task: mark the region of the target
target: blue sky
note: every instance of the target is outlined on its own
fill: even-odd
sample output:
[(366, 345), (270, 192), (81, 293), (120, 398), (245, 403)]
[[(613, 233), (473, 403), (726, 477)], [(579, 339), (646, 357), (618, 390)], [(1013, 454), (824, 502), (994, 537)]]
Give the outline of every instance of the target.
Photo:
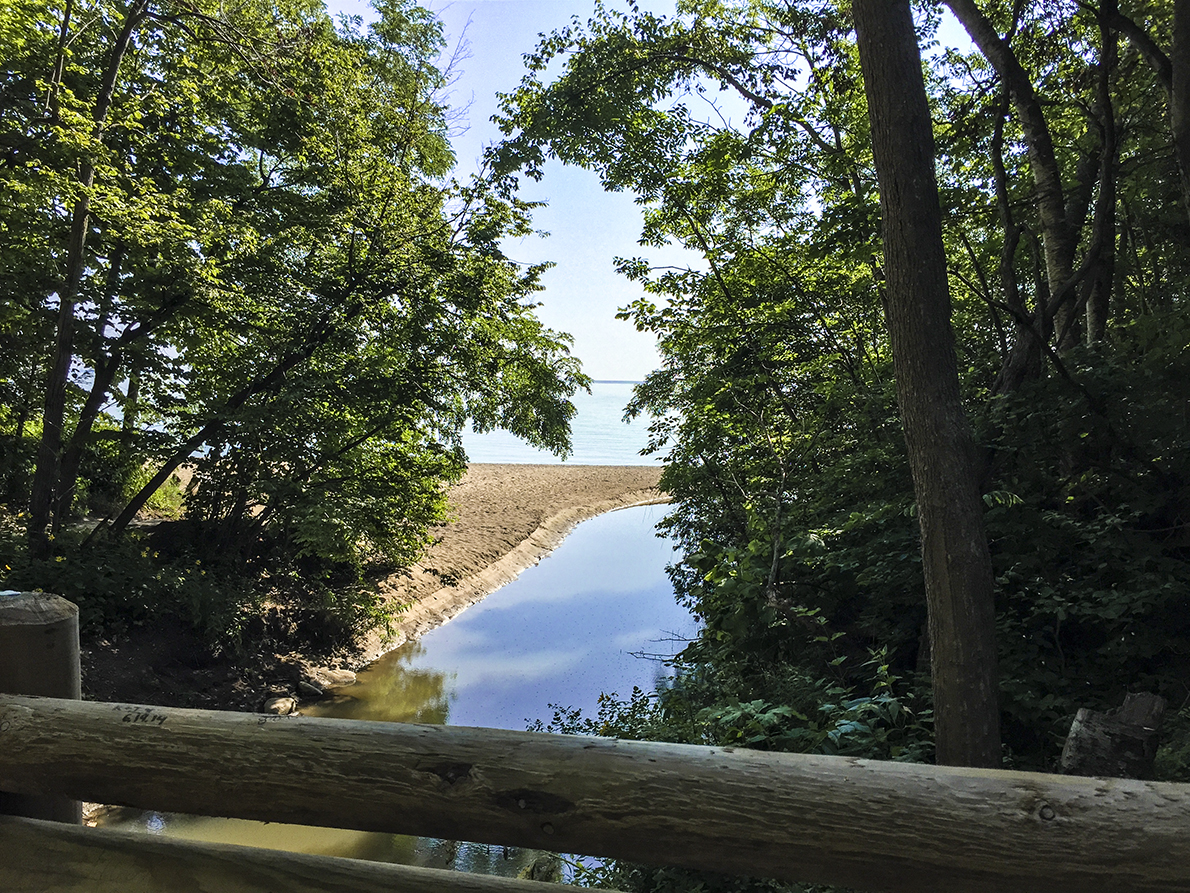
[[(549, 239), (529, 238), (504, 246), (510, 257), (525, 264), (551, 260), (558, 265), (545, 275), (539, 316), (548, 326), (574, 335), (573, 353), (582, 360), (585, 372), (598, 380), (640, 380), (658, 364), (652, 336), (637, 332), (630, 323), (614, 319), (616, 311), (642, 294), (638, 286), (613, 272), (614, 256), (646, 256), (655, 266), (699, 263), (679, 250), (641, 249), (637, 242), (641, 227), (641, 211), (629, 193), (604, 193), (594, 173), (551, 163), (541, 184), (528, 183), (522, 197), (550, 203), (535, 214), (535, 227), (550, 233)], [(453, 137), (460, 176), (473, 171), (483, 147), (499, 140), (501, 135), (490, 119), (497, 110), (496, 92), (512, 92), (524, 74), (522, 56), (534, 49), (539, 37), (566, 25), (574, 15), (586, 20), (595, 0), (425, 0), (426, 5), (442, 19), (449, 48), (465, 43), (450, 101), (462, 114)], [(330, 11), (374, 17), (367, 0), (326, 0)], [(638, 0), (637, 7), (659, 13), (672, 13), (676, 0)], [(952, 20), (943, 23), (943, 38), (958, 39), (962, 32)], [(742, 106), (729, 100), (727, 107), (742, 115)], [(606, 0), (609, 8), (626, 7), (626, 3)]]
[[(640, 380), (658, 364), (652, 336), (637, 332), (631, 324), (614, 318), (617, 309), (642, 295), (639, 287), (614, 273), (613, 257), (646, 255), (655, 263), (681, 262), (682, 252), (643, 251), (637, 244), (642, 215), (629, 193), (604, 194), (594, 173), (551, 163), (541, 184), (527, 183), (522, 197), (550, 202), (535, 214), (535, 228), (551, 233), (548, 239), (530, 238), (505, 245), (509, 257), (524, 263), (552, 260), (558, 265), (546, 274), (538, 314), (545, 324), (574, 335), (573, 353), (582, 360), (585, 372), (598, 380)], [(460, 176), (474, 169), (482, 148), (502, 136), (490, 119), (497, 110), (496, 92), (512, 92), (523, 76), (522, 56), (534, 49), (540, 35), (566, 25), (574, 14), (586, 19), (594, 0), (472, 0), (444, 3), (433, 0), (425, 4), (442, 18), (449, 47), (454, 48), (462, 37), (468, 42), (450, 98), (453, 107), (467, 110), (453, 137)], [(328, 0), (328, 9), (370, 17), (370, 9), (366, 0)], [(652, 0), (638, 5), (661, 12), (673, 10), (673, 0)]]

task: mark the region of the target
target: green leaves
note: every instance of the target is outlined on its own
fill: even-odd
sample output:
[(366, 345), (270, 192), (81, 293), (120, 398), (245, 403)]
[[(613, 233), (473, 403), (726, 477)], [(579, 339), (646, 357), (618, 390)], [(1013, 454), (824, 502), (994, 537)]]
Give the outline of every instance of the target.
[[(55, 317), (68, 260), (81, 281), (56, 343), (68, 369), (61, 454), (43, 462), (59, 499), (55, 527), (69, 517), (75, 472), (100, 428), (117, 428), (122, 464), (153, 469), (107, 531), (117, 538), (156, 488), (155, 479), (184, 462), (195, 466), (186, 509), (204, 548), (246, 562), (268, 553), (357, 567), (369, 559), (402, 567), (414, 561), (445, 512), (444, 492), (466, 467), (459, 436), (466, 425), (501, 427), (563, 455), (569, 448), (570, 395), (586, 382), (563, 334), (550, 331), (533, 314), (541, 266), (523, 269), (502, 254), (502, 240), (529, 230), (531, 206), (517, 199), (508, 184), (483, 174), (464, 184), (448, 178), (453, 164), (440, 68), (441, 26), (430, 12), (407, 0), (384, 0), (370, 29), (332, 23), (320, 4), (299, 0), (194, 5), (155, 0), (132, 6), (86, 0), (70, 9), (17, 3), (22, 28), (0, 30), (0, 148), (9, 153), (0, 173), (9, 203), (0, 210), (0, 307), (5, 393), (18, 410), (0, 418), (18, 437), (32, 434), (56, 335), (45, 321)], [(86, 223), (82, 252), (70, 238), (71, 221)], [(3, 470), (13, 490), (25, 472), (14, 465)]]
[[(929, 658), (916, 518), (891, 382), (883, 308), (883, 269), (866, 108), (846, 9), (834, 3), (695, 2), (666, 17), (599, 6), (591, 18), (542, 39), (519, 90), (504, 98), (502, 125), (508, 138), (491, 156), (503, 174), (538, 176), (549, 157), (597, 170), (607, 189), (632, 189), (646, 209), (641, 256), (617, 260), (619, 270), (643, 292), (619, 316), (658, 338), (662, 364), (637, 390), (629, 413), (651, 415), (650, 450), (666, 457), (663, 485), (676, 499), (666, 526), (682, 543), (686, 558), (673, 572), (680, 593), (706, 621), (704, 635), (685, 653), (688, 665), (714, 679), (710, 708), (744, 740), (761, 744), (792, 725), (782, 681), (794, 668), (850, 689), (863, 683), (858, 667), (870, 647), (887, 647), (889, 672), (925, 674)], [(1041, 766), (1073, 709), (1116, 701), (1123, 686), (1173, 687), (1174, 674), (1160, 656), (1183, 650), (1186, 542), (1185, 397), (1187, 244), (1162, 95), (1147, 65), (1121, 35), (1103, 37), (1095, 10), (1076, 6), (980, 4), (1015, 51), (1041, 99), (1072, 239), (1074, 315), (1108, 291), (1112, 326), (1097, 347), (1035, 355), (1020, 376), (1043, 379), (1018, 397), (990, 398), (1013, 368), (1014, 345), (1053, 338), (1047, 262), (1053, 232), (1041, 233), (1035, 147), (990, 63), (978, 53), (947, 52), (927, 60), (957, 345), (967, 408), (982, 424), (983, 500), (998, 581), (1007, 736), (1019, 760)], [(877, 703), (840, 695), (831, 699), (846, 742)], [(653, 269), (648, 249), (670, 242), (694, 250), (702, 260), (683, 269)], [(1167, 8), (1134, 11), (1151, 34), (1165, 34)], [(1103, 156), (1108, 129), (1115, 127), (1119, 158)], [(927, 40), (939, 22), (925, 9), (918, 27)], [(1117, 68), (1108, 44), (1115, 38), (1121, 47)]]

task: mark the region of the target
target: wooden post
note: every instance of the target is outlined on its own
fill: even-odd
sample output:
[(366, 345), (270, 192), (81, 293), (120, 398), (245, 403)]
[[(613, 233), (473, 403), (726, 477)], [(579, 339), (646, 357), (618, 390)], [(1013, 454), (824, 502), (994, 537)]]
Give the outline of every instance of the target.
[[(79, 700), (81, 696), (78, 607), (60, 596), (39, 592), (0, 592), (0, 692), (14, 694)], [(81, 803), (63, 796), (31, 796), (0, 792), (0, 813), (77, 824), (81, 823)]]

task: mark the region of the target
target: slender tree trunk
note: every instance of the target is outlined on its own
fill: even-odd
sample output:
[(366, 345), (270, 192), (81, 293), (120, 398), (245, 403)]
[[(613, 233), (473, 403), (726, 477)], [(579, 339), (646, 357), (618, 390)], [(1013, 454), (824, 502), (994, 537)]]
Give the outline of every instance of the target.
[[(999, 33), (973, 0), (944, 0), (1010, 92), (1022, 128), (1034, 181), (1039, 219), (1043, 235), (1049, 293), (1058, 294), (1071, 278), (1078, 236), (1067, 218), (1061, 172), (1044, 112), (1029, 77), (1006, 40)], [(1057, 309), (1056, 331), (1068, 330), (1066, 319), (1074, 304), (1073, 297)], [(1048, 319), (1042, 323), (1048, 328)]]
[[(75, 425), (75, 429), (62, 456), (59, 469), (56, 503), (52, 515), (52, 532), (56, 535), (72, 509), (80, 463), (83, 452), (90, 443), (93, 427), (116, 375), (122, 364), (122, 352), (117, 349), (105, 358), (100, 356), (95, 363), (94, 377), (88, 394)], [(101, 340), (110, 320), (113, 306), (119, 291), (124, 249), (119, 245), (110, 259), (107, 285), (96, 325), (96, 334)]]
[(934, 167), (932, 128), (909, 0), (854, 0), (853, 9), (871, 125), (874, 156), (880, 188), (888, 297), (887, 316), (900, 404), (918, 508), (930, 630), (937, 755), (939, 764), (993, 767), (1001, 765), (993, 579), (977, 485), (975, 449), (960, 399), (940, 211)]
[(141, 382), (140, 372), (135, 369), (129, 372), (126, 393), (124, 397), (121, 427), (120, 452), (121, 462), (125, 463), (129, 460), (133, 453), (132, 445), (139, 425), (140, 407), (139, 402), (139, 394)]
[[(74, 206), (67, 261), (67, 273), (59, 292), (59, 306), (54, 354), (47, 379), (43, 415), (43, 432), (38, 446), (35, 470), (30, 497), (30, 518), (28, 528), (30, 547), (34, 554), (45, 555), (49, 545), (46, 533), (58, 491), (68, 375), (73, 356), (74, 314), (76, 300), (83, 273), (86, 238), (89, 225), (89, 195), (86, 191)], [(86, 163), (79, 180), (84, 190), (89, 190), (93, 184), (94, 166)]]
[[(65, 402), (69, 371), (73, 358), (75, 307), (86, 266), (86, 245), (90, 222), (90, 191), (94, 183), (95, 167), (93, 161), (85, 160), (81, 165), (78, 179), (80, 194), (73, 207), (65, 273), (59, 289), (59, 307), (54, 355), (48, 374), (43, 414), (43, 427), (30, 499), (30, 515), (28, 534), (31, 549), (36, 555), (48, 552), (46, 532), (60, 487), (60, 467), (65, 419)], [(148, 0), (133, 0), (126, 13), (122, 28), (112, 49), (93, 110), (93, 137), (100, 142), (110, 110), (121, 65), (148, 4)]]
[(140, 373), (134, 370), (129, 373), (128, 382), (123, 408), (123, 415), (121, 427), (122, 435), (126, 440), (131, 437), (139, 422), (139, 405)]
[(1111, 0), (1109, 25), (1127, 37), (1151, 66), (1161, 86), (1166, 93), (1169, 106), (1173, 144), (1178, 166), (1182, 199), (1188, 214), (1190, 214), (1190, 0), (1174, 0), (1172, 46), (1168, 57), (1160, 48), (1147, 31), (1130, 18), (1119, 12), (1117, 3)]
[(1098, 255), (1091, 279), (1085, 313), (1086, 339), (1089, 344), (1104, 340), (1111, 307), (1111, 295), (1115, 278), (1117, 177), (1119, 148), (1116, 123), (1111, 94), (1111, 81), (1118, 64), (1118, 38), (1112, 23), (1116, 12), (1116, 0), (1105, 0), (1100, 17), (1100, 29), (1102, 46), (1097, 96), (1098, 115), (1103, 136), (1099, 167), (1099, 186), (1094, 215), (1092, 245), (1097, 247)]
[(82, 408), (69, 444), (63, 453), (60, 465), (60, 485), (52, 521), (52, 531), (56, 534), (69, 514), (73, 504), (79, 469), (83, 452), (90, 443), (94, 425), (121, 363), (121, 357), (118, 351), (115, 356), (97, 364), (94, 381)]
[(1174, 0), (1173, 44), (1170, 55), (1172, 82), (1170, 102), (1171, 125), (1175, 150), (1179, 168), (1183, 200), (1190, 215), (1190, 0)]
[[(991, 150), (998, 212), (1004, 238), (998, 270), (1004, 302), (1012, 314), (1013, 332), (1012, 346), (1002, 357), (1001, 368), (992, 389), (994, 394), (1012, 393), (1019, 389), (1025, 381), (1036, 378), (1040, 374), (1043, 349), (1047, 339), (1041, 324), (1043, 312), (1030, 312), (1021, 294), (1015, 264), (1016, 254), (1024, 228), (1015, 222), (1008, 190), (1007, 174), (1003, 159), (1004, 126), (1009, 110), (1009, 98), (1007, 89), (1003, 88), (1000, 106), (994, 128)], [(1039, 298), (1037, 307), (1042, 307), (1044, 298)]]
[(16, 501), (20, 492), (18, 471), (21, 465), (21, 458), (25, 429), (29, 419), (34, 399), (32, 392), (40, 375), (37, 360), (33, 359), (29, 373), (21, 393), (19, 409), (14, 429), (12, 449), (6, 459), (3, 479), (5, 488), (0, 496), (6, 502)]

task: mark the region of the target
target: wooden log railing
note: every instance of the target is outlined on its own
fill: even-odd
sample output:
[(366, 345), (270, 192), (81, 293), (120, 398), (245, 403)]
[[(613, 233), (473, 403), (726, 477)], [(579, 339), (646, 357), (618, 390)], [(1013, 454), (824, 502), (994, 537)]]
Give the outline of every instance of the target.
[(931, 766), (455, 727), (280, 717), (0, 695), (0, 789), (31, 795), (55, 795), (144, 808), (501, 843), (735, 873), (838, 884), (864, 891), (1185, 891), (1190, 888), (1190, 785)]
[(84, 828), (74, 825), (0, 815), (0, 889), (8, 893), (258, 893), (502, 893), (542, 893), (541, 883), (456, 872), (255, 848), (167, 839), (148, 834)]
[(1190, 785), (953, 768), (493, 730), (272, 716), (84, 702), (78, 699), (77, 610), (66, 601), (43, 593), (0, 593), (0, 693), (0, 738), (0, 891), (114, 893), (187, 889), (198, 893), (337, 892), (529, 893), (543, 889), (536, 883), (366, 862), (179, 841), (77, 827), (77, 800), (88, 800), (148, 809), (472, 840), (881, 891), (1142, 893), (1190, 890)]

